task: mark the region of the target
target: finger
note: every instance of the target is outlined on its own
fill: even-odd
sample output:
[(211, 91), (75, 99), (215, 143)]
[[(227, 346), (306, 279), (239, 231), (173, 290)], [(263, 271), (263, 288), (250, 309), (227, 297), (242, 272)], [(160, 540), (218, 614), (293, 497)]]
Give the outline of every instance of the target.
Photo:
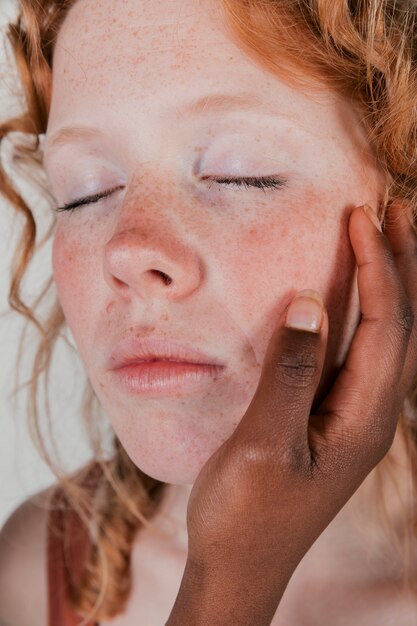
[(398, 271), (414, 313), (414, 323), (410, 339), (400, 388), (405, 396), (416, 379), (417, 371), (417, 249), (417, 241), (416, 228), (412, 226), (407, 215), (407, 206), (402, 202), (396, 201), (390, 205), (385, 223), (385, 233), (389, 239)]
[[(266, 352), (259, 384), (249, 407), (233, 434), (233, 446), (247, 446), (248, 454), (267, 457), (269, 452), (279, 460), (288, 454), (297, 464), (310, 462), (308, 439), (308, 423), (312, 405), (322, 372), (327, 344), (328, 328), (328, 318), (320, 296), (315, 292), (308, 290), (299, 294), (281, 315)], [(291, 323), (300, 326), (310, 311), (318, 326), (321, 318), (321, 332), (310, 332), (301, 328), (290, 328), (284, 324)]]
[(370, 468), (377, 464), (373, 454), (382, 458), (392, 442), (400, 405), (397, 387), (403, 371), (413, 320), (413, 313), (399, 275), (388, 239), (373, 225), (360, 206), (351, 213), (349, 224), (349, 232), (358, 267), (358, 286), (362, 318), (353, 340), (345, 362), (330, 392), (318, 410), (318, 414), (326, 416), (324, 438), (338, 436), (346, 445), (341, 447), (340, 454), (351, 455), (355, 444), (369, 455)]

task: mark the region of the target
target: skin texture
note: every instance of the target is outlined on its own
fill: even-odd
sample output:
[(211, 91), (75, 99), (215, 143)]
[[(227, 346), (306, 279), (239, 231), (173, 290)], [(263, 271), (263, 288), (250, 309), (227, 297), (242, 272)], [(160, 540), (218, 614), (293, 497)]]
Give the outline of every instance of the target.
[[(348, 216), (354, 206), (365, 202), (377, 208), (381, 184), (352, 106), (329, 92), (304, 93), (262, 70), (229, 39), (212, 2), (127, 2), (87, 1), (74, 5), (60, 32), (54, 58), (52, 104), (46, 140), (45, 165), (58, 205), (123, 184), (124, 188), (98, 203), (77, 209), (73, 214), (59, 212), (53, 249), (53, 272), (65, 315), (94, 388), (114, 428), (133, 461), (147, 473), (166, 482), (191, 485), (210, 455), (230, 436), (247, 409), (258, 384), (266, 349), (278, 317), (298, 289), (315, 289), (324, 297), (331, 330), (323, 380), (329, 381), (342, 362), (356, 326), (359, 313), (355, 264), (347, 230)], [(177, 393), (152, 399), (129, 395), (118, 388), (106, 365), (116, 341), (132, 332), (138, 335), (150, 332), (189, 343), (216, 357), (226, 366), (216, 380), (211, 379), (196, 393)], [(259, 97), (260, 103), (250, 111), (237, 107), (196, 115), (178, 112), (186, 103), (213, 93), (239, 93), (243, 91)], [(210, 187), (203, 176), (264, 176), (274, 174), (286, 177), (287, 187), (265, 191), (214, 184)], [(101, 130), (103, 135), (52, 149), (52, 137), (61, 126), (82, 124)], [(173, 281), (168, 287), (157, 270), (165, 272)]]
[[(290, 578), (306, 552), (357, 489), (367, 475), (387, 453), (392, 444), (402, 401), (416, 375), (417, 341), (415, 320), (416, 297), (413, 293), (411, 279), (416, 270), (415, 248), (416, 238), (402, 209), (391, 207), (393, 218), (386, 238), (371, 222), (360, 208), (354, 211), (348, 224), (359, 270), (358, 279), (362, 318), (344, 366), (331, 390), (312, 416), (310, 410), (324, 360), (328, 331), (327, 317), (324, 313), (321, 333), (287, 329), (290, 317), (286, 311), (279, 321), (268, 348), (260, 382), (253, 401), (233, 434), (208, 461), (197, 478), (190, 496), (187, 513), (189, 548), (184, 577), (169, 624), (182, 624), (188, 613), (195, 624), (270, 624)], [(381, 368), (369, 370), (369, 363), (381, 362)], [(296, 301), (306, 307), (309, 299), (302, 297)], [(215, 600), (222, 596), (221, 607)]]
[[(391, 315), (390, 305), (406, 302), (385, 243), (372, 237), (364, 216), (355, 217), (353, 235), (364, 267), (370, 289), (365, 313), (371, 321), (375, 304), (380, 321), (367, 347), (378, 349), (372, 362), (389, 364), (368, 386), (374, 395), (374, 413), (369, 416), (363, 403), (368, 387), (346, 404), (355, 419), (355, 456), (343, 445), (344, 459), (337, 452), (341, 439), (334, 436), (323, 460), (325, 480), (312, 480), (305, 439), (300, 465), (286, 466), (292, 446), (301, 442), (313, 396), (321, 400), (344, 360), (359, 318), (356, 262), (347, 228), (353, 207), (366, 203), (377, 209), (383, 187), (352, 105), (327, 91), (306, 93), (263, 71), (226, 36), (213, 2), (85, 2), (76, 4), (61, 29), (55, 54), (52, 105), (46, 141), (45, 165), (58, 205), (123, 184), (123, 188), (99, 203), (81, 208), (71, 215), (59, 212), (53, 250), (54, 275), (63, 308), (94, 389), (129, 455), (145, 472), (177, 487), (167, 507), (181, 532), (178, 559), (160, 597), (166, 604), (166, 619), (177, 597), (170, 624), (183, 623), (192, 610), (197, 623), (231, 623), (231, 612), (242, 606), (242, 615), (233, 614), (233, 623), (268, 624), (296, 563), (318, 535), (317, 550), (303, 559), (280, 606), (283, 625), (291, 613), (299, 624), (300, 597), (309, 605), (338, 581), (343, 599), (350, 584), (355, 608), (362, 615), (385, 600), (389, 567), (376, 560), (364, 569), (364, 555), (372, 540), (376, 553), (389, 554), (374, 525), (361, 542), (350, 523), (351, 503), (332, 523), (329, 535), (324, 528), (391, 444), (401, 392), (399, 378), (410, 328)], [(191, 343), (223, 362), (225, 370), (196, 393), (179, 392), (155, 399), (133, 397), (120, 390), (106, 370), (109, 356), (117, 340), (131, 333), (151, 333)], [(277, 325), (294, 293), (305, 288), (318, 290), (326, 303), (326, 341), (280, 340), (271, 348)], [(317, 361), (313, 379), (281, 403), (271, 390), (273, 354), (291, 354), (284, 346), (315, 352)], [(251, 112), (240, 107), (196, 115), (180, 110), (186, 103), (213, 93), (246, 91), (261, 100)], [(277, 190), (238, 189), (214, 184), (210, 189), (204, 176), (262, 176), (277, 174), (286, 178), (286, 186)], [(170, 550), (161, 551), (142, 534), (133, 551), (133, 569), (159, 574)], [(280, 454), (267, 455), (258, 473), (242, 465), (234, 451), (244, 441), (269, 443), (271, 431)], [(60, 127), (81, 123), (101, 130), (102, 136), (52, 150), (54, 136)], [(139, 620), (148, 592), (135, 587), (129, 612), (116, 623), (127, 626)], [(358, 596), (352, 582), (361, 581), (361, 589), (375, 586), (375, 571), (385, 571), (379, 595), (372, 603)], [(369, 511), (367, 488), (353, 499), (367, 523)], [(265, 565), (265, 554), (270, 554), (270, 576), (254, 577), (254, 563)], [(230, 604), (220, 616), (217, 599), (228, 583)], [(379, 396), (393, 389), (400, 394), (389, 403)], [(212, 546), (219, 541), (229, 553), (213, 553)], [(410, 364), (415, 357), (415, 338), (406, 378), (410, 381)], [(388, 274), (391, 290), (379, 289)], [(157, 272), (164, 272), (173, 281), (169, 286)], [(187, 502), (190, 534), (184, 528)], [(238, 511), (242, 501), (251, 518)], [(185, 560), (187, 542), (193, 561)], [(396, 516), (399, 526), (404, 518), (402, 509)], [(143, 559), (150, 545), (150, 559)]]

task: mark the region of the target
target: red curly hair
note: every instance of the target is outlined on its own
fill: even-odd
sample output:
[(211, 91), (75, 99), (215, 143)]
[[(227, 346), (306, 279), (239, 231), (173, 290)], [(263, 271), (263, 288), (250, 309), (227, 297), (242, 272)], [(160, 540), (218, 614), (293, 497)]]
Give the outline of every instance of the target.
[[(282, 75), (283, 63), (298, 70), (292, 75), (300, 82), (303, 76), (314, 76), (331, 88), (351, 99), (358, 109), (371, 146), (387, 181), (385, 209), (391, 201), (400, 199), (415, 229), (417, 221), (417, 4), (405, 0), (221, 0), (219, 4), (230, 34), (245, 51), (273, 74)], [(71, 505), (89, 529), (93, 518), (95, 529), (81, 584), (71, 589), (71, 601), (76, 611), (90, 619), (109, 620), (124, 610), (131, 590), (130, 554), (135, 537), (141, 526), (147, 525), (162, 499), (165, 484), (148, 476), (133, 464), (115, 436), (111, 459), (103, 460), (97, 426), (93, 427), (96, 397), (87, 380), (83, 409), (95, 452), (95, 460), (69, 477), (55, 465), (45, 447), (38, 423), (38, 393), (42, 376), (47, 383), (54, 348), (66, 322), (57, 297), (44, 320), (35, 311), (54, 286), (51, 277), (34, 303), (24, 303), (22, 295), (22, 282), (38, 245), (35, 212), (19, 192), (5, 166), (0, 163), (0, 190), (10, 206), (23, 217), (22, 233), (14, 258), (9, 296), (10, 305), (35, 325), (41, 337), (33, 366), (33, 375), (30, 381), (29, 413), (37, 445), (53, 470)], [(0, 143), (11, 133), (21, 133), (27, 141), (15, 142), (13, 164), (24, 166), (27, 177), (35, 178), (44, 197), (52, 204), (53, 199), (43, 176), (40, 138), (46, 131), (50, 106), (54, 46), (62, 23), (75, 0), (20, 0), (19, 16), (8, 27), (7, 35), (14, 56), (23, 96), (23, 112), (0, 125)], [(413, 477), (417, 477), (417, 381), (405, 402), (400, 424), (406, 436)], [(89, 478), (98, 466), (99, 470), (92, 497)], [(44, 238), (51, 237), (54, 223)]]

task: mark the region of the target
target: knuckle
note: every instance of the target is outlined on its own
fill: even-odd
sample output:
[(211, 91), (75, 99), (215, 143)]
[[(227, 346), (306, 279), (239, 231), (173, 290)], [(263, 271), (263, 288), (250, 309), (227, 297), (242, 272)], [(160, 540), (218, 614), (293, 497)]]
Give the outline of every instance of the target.
[(319, 361), (315, 353), (304, 349), (298, 350), (287, 350), (280, 353), (277, 358), (276, 363), (275, 378), (278, 385), (284, 385), (289, 387), (300, 388), (309, 387), (316, 379), (319, 369)]
[(234, 452), (235, 458), (235, 467), (238, 468), (238, 473), (244, 485), (252, 485), (256, 481), (262, 482), (276, 469), (278, 450), (274, 449), (273, 445), (265, 439), (263, 442), (252, 440), (240, 442), (239, 446), (235, 446)]
[(239, 446), (234, 446), (230, 451), (228, 458), (228, 471), (223, 473), (222, 485), (228, 493), (233, 493), (235, 499), (245, 507), (254, 502), (254, 500), (263, 488), (275, 473), (273, 458), (265, 448), (255, 442), (248, 441), (239, 443)]
[(253, 488), (262, 489), (262, 486), (271, 484), (271, 480), (276, 480), (285, 476), (292, 479), (306, 477), (310, 466), (310, 458), (308, 446), (300, 442), (295, 442), (284, 436), (278, 442), (275, 438), (265, 439), (262, 443), (254, 440), (240, 443), (239, 447), (235, 447), (235, 466), (238, 479), (241, 498), (249, 497), (253, 498)]

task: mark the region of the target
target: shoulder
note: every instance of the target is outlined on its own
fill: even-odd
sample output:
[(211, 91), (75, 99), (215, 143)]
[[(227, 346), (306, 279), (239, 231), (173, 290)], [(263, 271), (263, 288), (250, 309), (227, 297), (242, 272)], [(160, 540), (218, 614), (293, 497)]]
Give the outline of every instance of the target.
[(48, 617), (47, 576), (47, 524), (49, 512), (49, 504), (54, 488), (50, 487), (25, 500), (9, 517), (0, 532), (0, 626), (47, 626)]

